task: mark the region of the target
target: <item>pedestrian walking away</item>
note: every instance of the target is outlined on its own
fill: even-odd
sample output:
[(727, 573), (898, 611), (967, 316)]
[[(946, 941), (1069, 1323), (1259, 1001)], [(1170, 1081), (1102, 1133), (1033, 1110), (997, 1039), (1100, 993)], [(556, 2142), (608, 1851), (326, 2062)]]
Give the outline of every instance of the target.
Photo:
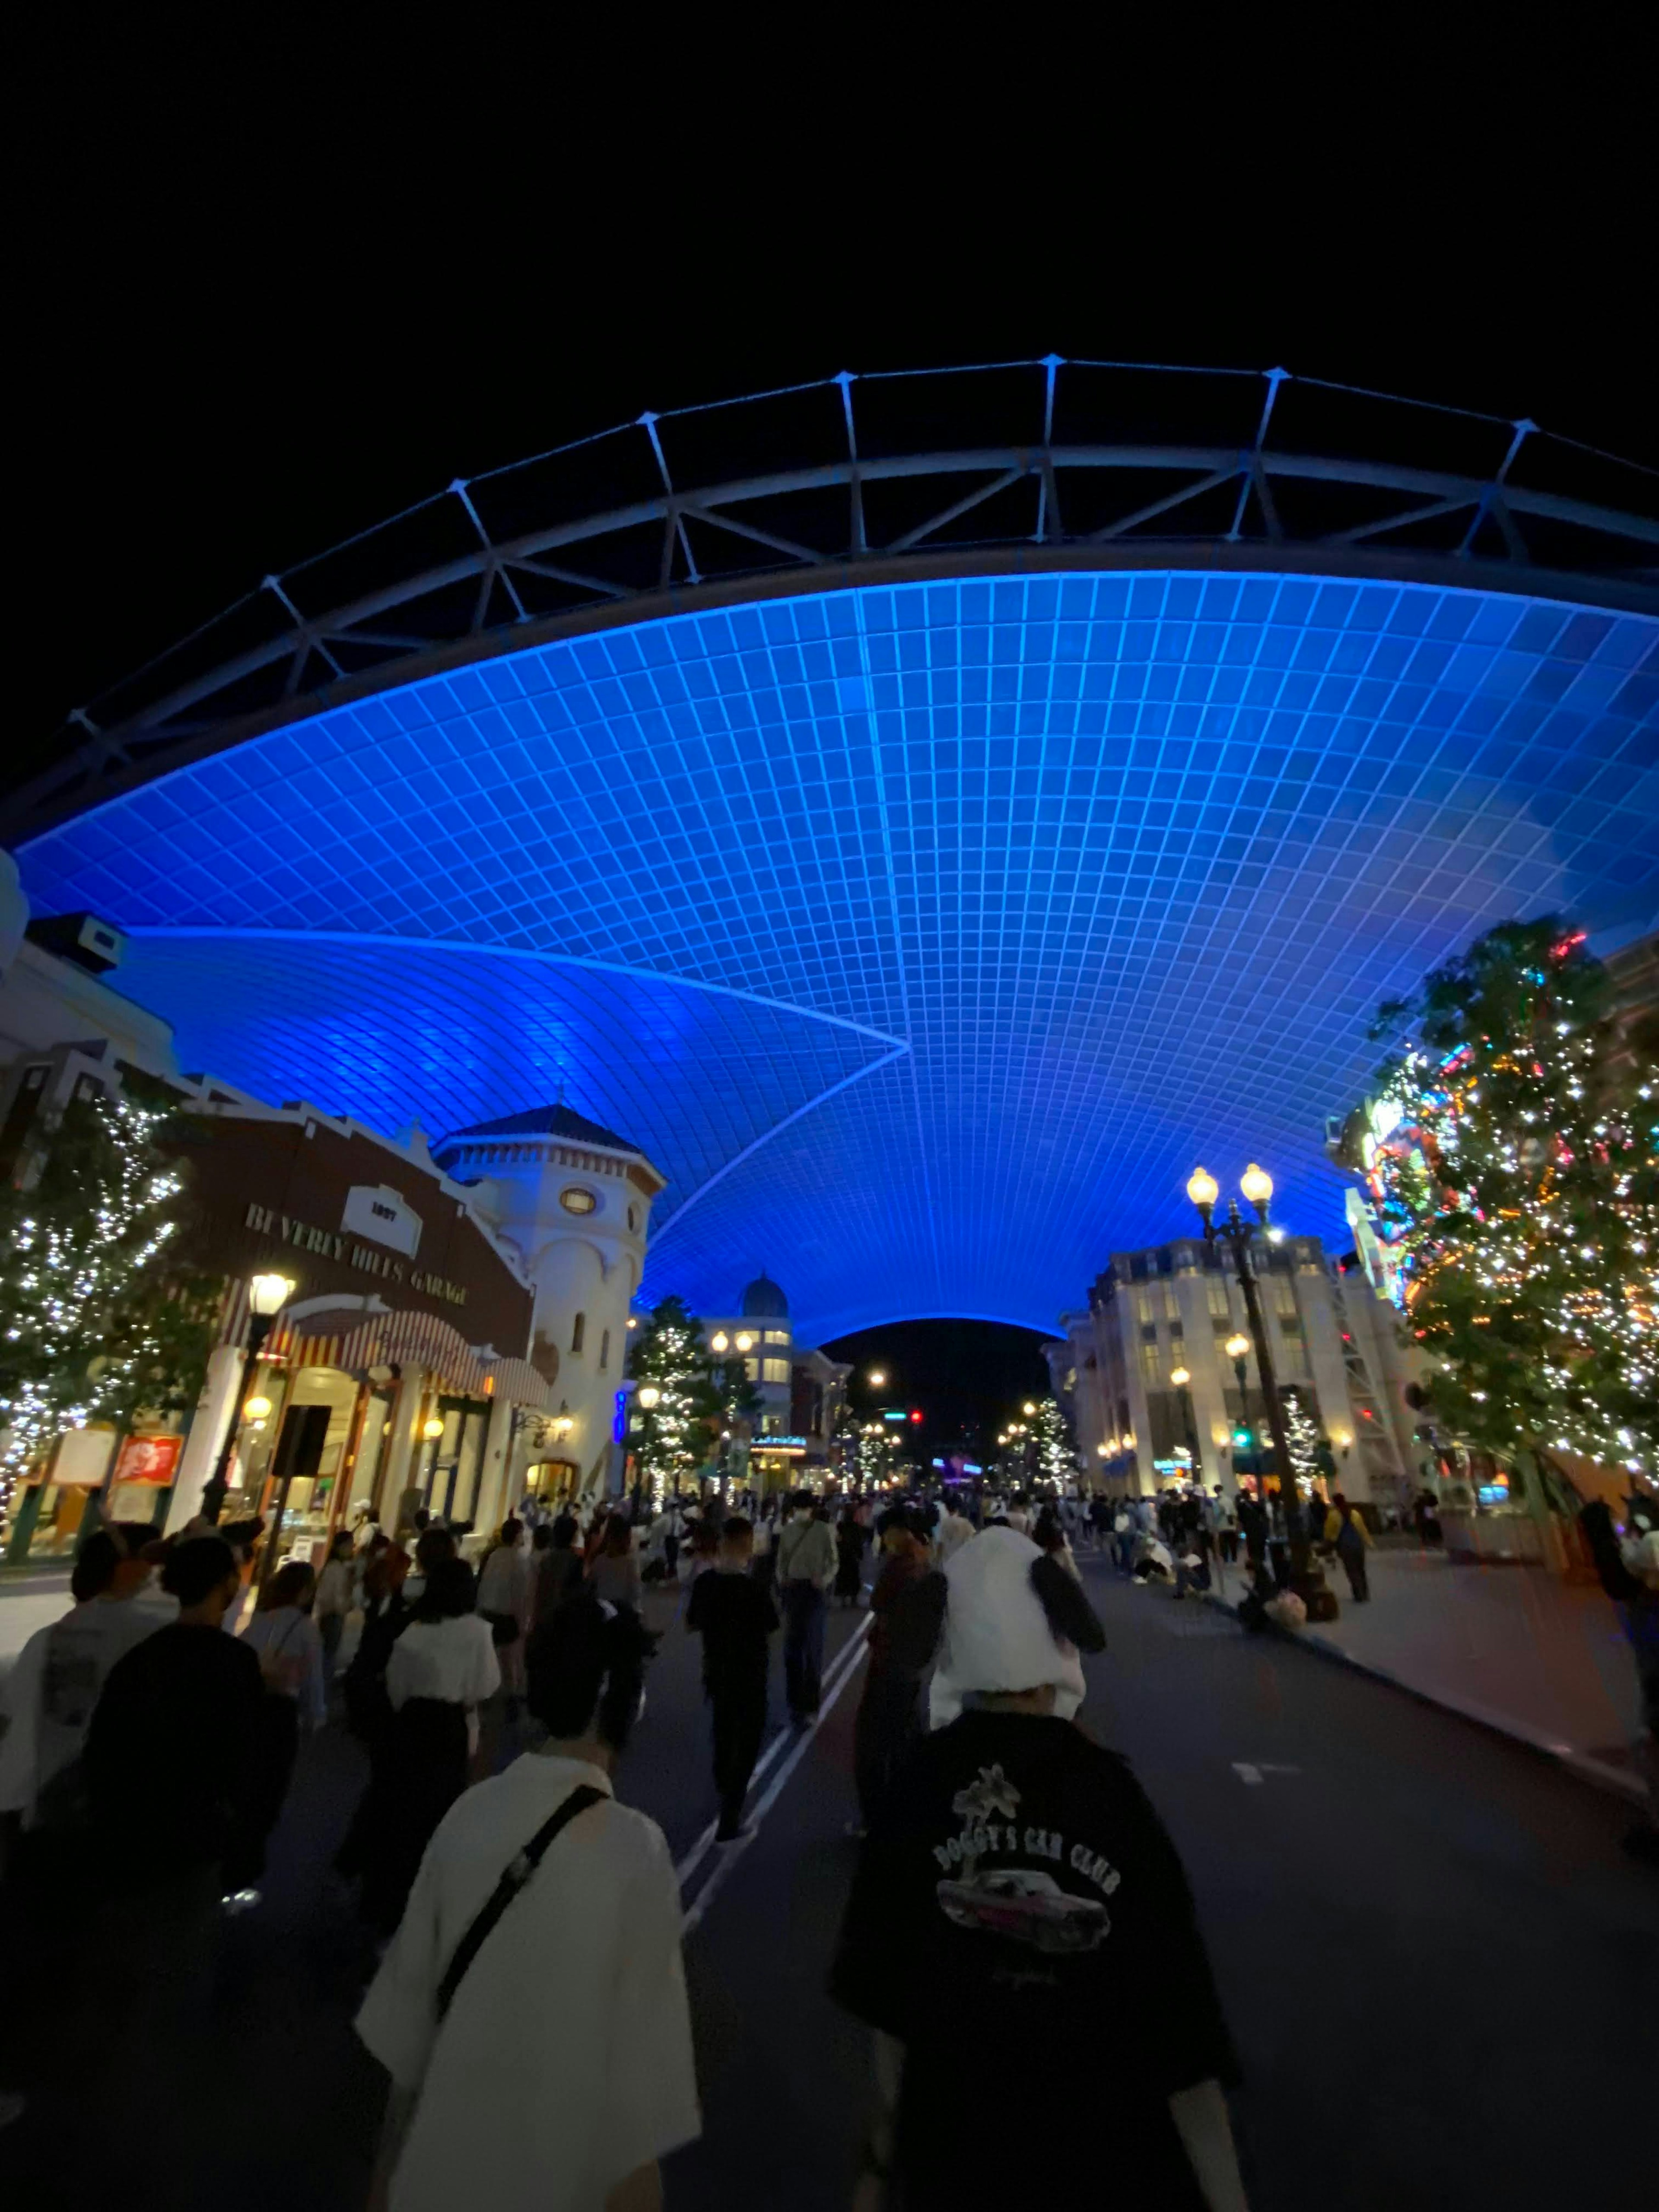
[(923, 1680), (934, 1650), (944, 1601), (944, 1577), (929, 1567), (930, 1547), (926, 1521), (914, 1509), (900, 1507), (884, 1516), (881, 1524), (882, 1563), (872, 1593), (869, 1661), (854, 1729), (854, 1776), (860, 1815), (854, 1833), (867, 1832), (925, 1729), (922, 1703)]
[[(907, 2212), (958, 2212), (965, 2205), (1176, 2207), (1242, 2212), (1245, 2201), (1223, 2090), (1237, 2072), (1183, 1871), (1170, 1839), (1124, 1760), (1091, 1741), (1071, 1721), (1083, 1690), (1075, 1648), (1080, 1631), (1097, 1649), (1103, 1639), (1082, 1591), (1063, 1569), (1012, 1530), (989, 1530), (947, 1571), (941, 1653), (962, 1711), (921, 1744), (861, 1853), (831, 1975), (832, 1996), (876, 2032), (877, 2105), (866, 2142), (863, 2203), (894, 2185)], [(964, 2125), (959, 2096), (965, 2048), (992, 2080), (1019, 2080), (1040, 2051), (1044, 2092), (1040, 2124)], [(1109, 2183), (1103, 2183), (1097, 2083), (1100, 2048), (1115, 2052)]]
[(358, 1560), (351, 1532), (337, 1529), (330, 1542), (326, 1560), (319, 1576), (313, 1613), (320, 1638), (322, 1681), (325, 1697), (331, 1691), (337, 1656), (347, 1620), (358, 1596), (359, 1575)]
[(223, 1900), (246, 1891), (259, 1874), (272, 1796), (267, 1765), (273, 1747), (265, 1713), (283, 1701), (268, 1693), (254, 1649), (222, 1630), (226, 1613), (241, 1588), (236, 1559), (221, 1537), (205, 1536), (175, 1543), (162, 1568), (162, 1588), (179, 1602), (178, 1618), (138, 1644), (112, 1670), (91, 1719), (85, 1753), (94, 1847), (103, 1878), (91, 1899), (100, 1969), (72, 2045), (99, 2069), (100, 2111), (106, 2123), (125, 2128), (153, 2113), (153, 2094), (137, 2054), (163, 2054), (187, 2076), (200, 2062), (208, 2026)]
[(714, 1783), (719, 1801), (718, 1841), (736, 1841), (742, 1832), (742, 1811), (765, 1729), (770, 1637), (781, 1625), (770, 1591), (750, 1575), (754, 1537), (748, 1519), (733, 1514), (723, 1523), (715, 1570), (700, 1577), (693, 1585), (686, 1613), (686, 1627), (703, 1639), (702, 1677), (713, 1720)]
[(398, 1923), (426, 1844), (465, 1787), (477, 1741), (477, 1707), (500, 1687), (501, 1674), (489, 1625), (472, 1611), (472, 1577), (463, 1562), (441, 1559), (432, 1570), (421, 1600), (392, 1648), (386, 1679), (393, 1717), (383, 1758), (371, 1779), (358, 1835), (363, 1882), (361, 1911), (370, 1926), (388, 1936)]
[(666, 1841), (654, 1822), (615, 1802), (611, 1774), (639, 1707), (650, 1638), (637, 1618), (582, 1592), (536, 1630), (526, 1655), (527, 1701), (548, 1741), (467, 1793), (431, 1838), (403, 1923), (357, 2016), (357, 2033), (392, 2078), (372, 2203), (398, 2212), (449, 2212), (473, 2203), (525, 2212), (647, 2212), (661, 2204), (658, 2161), (702, 2132), (681, 1949), (679, 1893)]
[(523, 1528), (516, 1517), (509, 1517), (501, 1526), (496, 1543), (485, 1556), (478, 1577), (477, 1609), (489, 1624), (510, 1716), (515, 1717), (524, 1689), (524, 1641), (532, 1623), (535, 1607), (537, 1573), (533, 1555), (523, 1548)]
[(1372, 1540), (1362, 1516), (1358, 1514), (1340, 1491), (1336, 1491), (1323, 1524), (1323, 1540), (1335, 1547), (1336, 1554), (1347, 1576), (1352, 1599), (1358, 1603), (1369, 1601), (1366, 1554)]
[(830, 1528), (815, 1516), (811, 1492), (796, 1493), (790, 1518), (779, 1536), (776, 1569), (785, 1631), (786, 1691), (792, 1718), (797, 1726), (805, 1725), (817, 1717), (820, 1701), (828, 1589), (836, 1568), (836, 1546)]

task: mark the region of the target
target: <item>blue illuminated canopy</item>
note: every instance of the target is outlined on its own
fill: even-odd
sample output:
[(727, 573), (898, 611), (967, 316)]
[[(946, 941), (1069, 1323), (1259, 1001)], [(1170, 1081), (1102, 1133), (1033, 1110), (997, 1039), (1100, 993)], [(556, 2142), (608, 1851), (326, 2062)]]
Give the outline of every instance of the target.
[(988, 541), (906, 569), (898, 552), (699, 598), (689, 580), (526, 642), (529, 623), (441, 667), (394, 659), (377, 679), (167, 738), (144, 772), (55, 799), (18, 854), (36, 911), (95, 910), (131, 937), (120, 986), (175, 1024), (183, 1061), (256, 1091), (436, 1135), (539, 1108), (553, 1097), (645, 1151), (665, 1173), (645, 1290), (725, 1312), (762, 1262), (785, 1286), (803, 1339), (929, 1313), (1051, 1325), (1115, 1249), (1158, 1242), (1188, 1224), (1181, 1187), (1199, 1156), (1227, 1183), (1252, 1157), (1273, 1169), (1287, 1224), (1338, 1237), (1341, 1187), (1322, 1152), (1323, 1120), (1352, 1103), (1375, 1054), (1363, 1034), (1375, 1005), (1495, 921), (1559, 906), (1595, 925), (1650, 921), (1659, 902), (1659, 620), (1635, 568), (1601, 585), (1413, 551), (1342, 575), (1329, 544), (1147, 539)]

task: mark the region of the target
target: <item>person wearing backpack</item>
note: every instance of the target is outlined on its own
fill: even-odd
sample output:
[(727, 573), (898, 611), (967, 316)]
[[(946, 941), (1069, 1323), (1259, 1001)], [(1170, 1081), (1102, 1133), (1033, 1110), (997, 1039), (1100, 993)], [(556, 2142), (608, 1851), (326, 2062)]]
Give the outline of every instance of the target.
[(1356, 1512), (1340, 1491), (1336, 1491), (1324, 1522), (1323, 1540), (1334, 1546), (1336, 1554), (1347, 1576), (1353, 1601), (1369, 1601), (1366, 1553), (1371, 1540), (1363, 1517)]
[(452, 2212), (457, 2205), (534, 2206), (547, 2212), (653, 2212), (661, 2202), (658, 2160), (702, 2133), (681, 1946), (681, 1904), (667, 1840), (653, 1821), (615, 1801), (611, 1775), (642, 1700), (644, 1665), (655, 1641), (634, 1613), (581, 1590), (536, 1629), (526, 1649), (527, 1704), (549, 1737), (458, 1801), (428, 1844), (401, 1923), (356, 2018), (356, 2033), (391, 2078), (372, 2207), (395, 2212)]

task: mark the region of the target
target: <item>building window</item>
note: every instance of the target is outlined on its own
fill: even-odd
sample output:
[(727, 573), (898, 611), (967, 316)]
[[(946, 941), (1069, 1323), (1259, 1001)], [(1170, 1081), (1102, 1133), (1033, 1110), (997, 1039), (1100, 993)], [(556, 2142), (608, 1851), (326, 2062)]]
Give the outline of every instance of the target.
[(1148, 1345), (1154, 1345), (1157, 1340), (1158, 1333), (1156, 1324), (1149, 1321), (1141, 1325), (1141, 1336), (1143, 1342)]
[(574, 1355), (582, 1352), (585, 1335), (585, 1312), (578, 1312), (574, 1318), (570, 1350)]
[(743, 1363), (747, 1379), (752, 1382), (759, 1382), (761, 1364), (757, 1358), (749, 1357)]
[(571, 1185), (562, 1189), (560, 1194), (559, 1202), (564, 1210), (574, 1215), (590, 1215), (597, 1210), (598, 1198), (592, 1191), (580, 1186)]
[(1172, 1321), (1178, 1319), (1181, 1311), (1175, 1284), (1166, 1281), (1164, 1285), (1164, 1303), (1165, 1317)]
[(1152, 1293), (1145, 1289), (1135, 1291), (1134, 1302), (1137, 1318), (1143, 1326), (1152, 1323), (1154, 1314)]
[(1288, 1276), (1275, 1276), (1273, 1282), (1274, 1311), (1281, 1317), (1294, 1316), (1297, 1311), (1294, 1283)]
[(600, 1351), (598, 1366), (600, 1372), (607, 1372), (611, 1338), (611, 1332), (607, 1328), (602, 1334)]
[(627, 1209), (627, 1222), (629, 1231), (636, 1231), (638, 1227), (638, 1207), (631, 1203)]
[(769, 1358), (761, 1362), (763, 1380), (769, 1383), (787, 1383), (790, 1378), (791, 1370), (790, 1363), (787, 1358)]
[(1206, 1285), (1210, 1316), (1224, 1321), (1231, 1318), (1228, 1285), (1224, 1278), (1218, 1274), (1210, 1277)]
[(1156, 1341), (1143, 1344), (1140, 1353), (1140, 1361), (1143, 1381), (1152, 1385), (1159, 1385), (1163, 1380), (1161, 1358)]

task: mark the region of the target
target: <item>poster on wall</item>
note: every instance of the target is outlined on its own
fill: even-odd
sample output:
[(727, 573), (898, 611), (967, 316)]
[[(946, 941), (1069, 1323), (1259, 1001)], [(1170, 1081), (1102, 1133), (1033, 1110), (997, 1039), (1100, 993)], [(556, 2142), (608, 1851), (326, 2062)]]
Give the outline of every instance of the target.
[(114, 1482), (133, 1482), (169, 1486), (173, 1483), (176, 1468), (182, 1449), (183, 1438), (177, 1434), (129, 1437), (123, 1443), (115, 1466)]

